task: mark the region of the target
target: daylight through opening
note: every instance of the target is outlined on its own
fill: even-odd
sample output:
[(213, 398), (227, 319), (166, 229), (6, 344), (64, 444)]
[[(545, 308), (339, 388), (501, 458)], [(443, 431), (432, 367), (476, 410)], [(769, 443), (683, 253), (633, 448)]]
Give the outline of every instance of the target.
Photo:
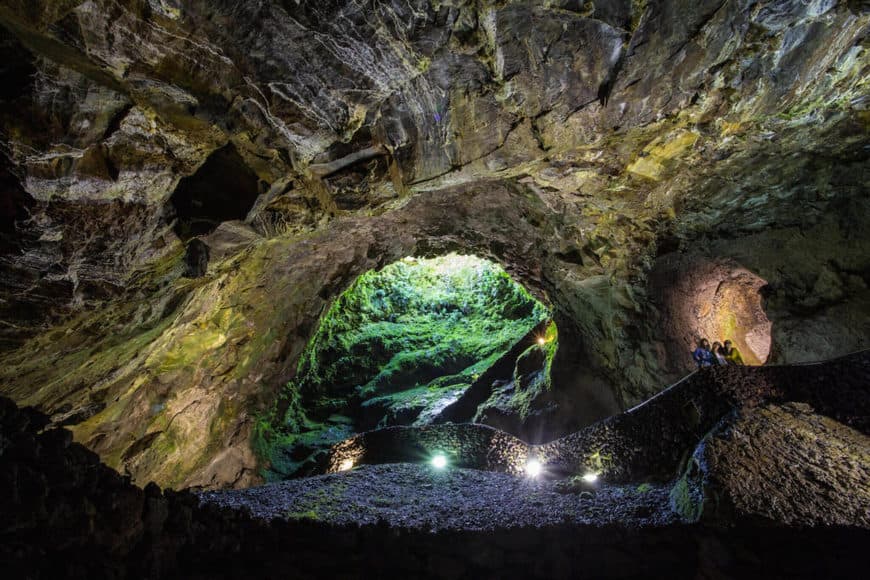
[[(556, 347), (555, 327), (549, 324), (550, 311), (510, 277), (500, 265), (472, 256), (452, 254), (428, 259), (408, 257), (377, 271), (366, 272), (338, 297), (323, 316), (298, 365), (297, 376), (287, 386), (272, 416), (260, 422), (260, 451), (268, 456), (273, 480), (318, 470), (326, 449), (358, 432), (394, 425), (426, 425), (444, 421), (481, 421), (489, 405), (499, 404), (499, 412), (527, 413), (532, 392), (549, 387), (549, 366)], [(493, 367), (504, 368), (505, 379), (516, 380), (511, 394), (491, 392)], [(483, 380), (487, 383), (470, 397), (470, 388)]]

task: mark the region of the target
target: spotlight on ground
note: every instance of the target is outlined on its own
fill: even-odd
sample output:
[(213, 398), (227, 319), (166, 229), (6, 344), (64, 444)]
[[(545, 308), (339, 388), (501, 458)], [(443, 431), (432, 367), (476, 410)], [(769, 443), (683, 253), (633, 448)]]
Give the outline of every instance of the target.
[(347, 458), (349, 459), (345, 459), (340, 463), (339, 467), (339, 471), (347, 471), (353, 468), (354, 464), (354, 460)]
[(438, 453), (432, 457), (431, 462), (432, 466), (438, 469), (444, 469), (447, 465), (447, 460), (446, 456), (442, 453)]
[(582, 477), (583, 481), (587, 483), (595, 483), (598, 479), (598, 474), (593, 472), (585, 473)]
[(526, 463), (525, 470), (527, 475), (532, 478), (536, 478), (542, 471), (543, 467), (541, 463), (536, 459), (531, 459)]

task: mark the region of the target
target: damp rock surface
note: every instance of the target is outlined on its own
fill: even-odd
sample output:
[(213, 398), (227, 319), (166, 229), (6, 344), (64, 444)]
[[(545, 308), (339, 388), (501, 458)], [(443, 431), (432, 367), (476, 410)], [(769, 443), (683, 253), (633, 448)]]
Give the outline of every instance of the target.
[[(296, 377), (283, 389), (276, 410), (262, 421), (261, 435), (255, 445), (268, 450), (270, 480), (292, 475), (309, 474), (329, 446), (359, 432), (392, 425), (427, 425), (437, 420), (443, 411), (494, 370), (500, 360), (532, 343), (538, 327), (545, 327), (549, 311), (496, 264), (475, 257), (450, 254), (432, 259), (404, 258), (377, 271), (366, 272), (333, 302), (320, 321), (301, 358)], [(551, 350), (555, 351), (555, 329)], [(539, 370), (544, 373), (542, 359)]]

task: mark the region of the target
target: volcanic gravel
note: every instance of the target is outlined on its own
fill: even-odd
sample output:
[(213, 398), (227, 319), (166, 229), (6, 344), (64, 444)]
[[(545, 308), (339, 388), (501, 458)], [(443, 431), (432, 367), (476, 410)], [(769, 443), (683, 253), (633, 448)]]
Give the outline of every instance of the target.
[(337, 525), (386, 523), (392, 527), (424, 529), (435, 531), (448, 529), (485, 530), (513, 527), (539, 527), (566, 523), (591, 526), (620, 525), (627, 527), (661, 526), (680, 521), (670, 508), (668, 495), (671, 486), (655, 485), (603, 485), (582, 493), (558, 493), (554, 481), (519, 477), (503, 473), (454, 468), (439, 471), (426, 464), (382, 464), (359, 466), (351, 471), (288, 481), (240, 490), (201, 492), (199, 496), (202, 503), (247, 510), (256, 518), (310, 519)]

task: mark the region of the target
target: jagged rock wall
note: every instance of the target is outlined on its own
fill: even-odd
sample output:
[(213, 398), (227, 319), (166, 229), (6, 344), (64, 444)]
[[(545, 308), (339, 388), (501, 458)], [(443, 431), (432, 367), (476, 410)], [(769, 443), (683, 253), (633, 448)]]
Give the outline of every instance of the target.
[[(866, 228), (867, 100), (867, 9), (860, 1), (758, 2), (747, 0), (616, 2), (374, 2), (36, 1), (0, 1), (4, 57), (2, 102), (3, 186), (13, 204), (3, 209), (4, 254), (0, 256), (3, 392), (48, 410), (117, 468), (126, 466), (137, 479), (176, 485), (239, 486), (256, 480), (258, 466), (249, 444), (253, 423), (289, 376), (323, 306), (364, 270), (413, 253), (428, 255), (455, 249), (492, 256), (553, 307), (560, 330), (560, 388), (569, 400), (593, 396), (601, 413), (637, 403), (685, 369), (673, 344), (655, 345), (656, 309), (647, 277), (658, 255), (679, 251), (735, 260), (776, 289), (767, 302), (774, 360), (798, 360), (866, 346), (866, 251), (855, 235)], [(230, 143), (256, 180), (259, 196), (243, 224), (227, 221), (202, 240), (214, 250), (204, 276), (191, 281), (174, 223), (173, 191)], [(824, 239), (805, 264), (794, 230)], [(813, 334), (838, 335), (808, 349)], [(781, 250), (755, 254), (769, 240)]]
[(758, 353), (767, 354), (759, 362), (794, 363), (821, 360), (870, 346), (870, 321), (866, 315), (870, 301), (867, 285), (870, 268), (870, 247), (866, 237), (857, 233), (863, 230), (868, 209), (867, 199), (856, 196), (844, 199), (820, 218), (800, 207), (793, 218), (799, 225), (771, 228), (734, 238), (708, 238), (690, 245), (685, 251), (668, 253), (657, 258), (649, 276), (652, 309), (649, 313), (648, 342), (659, 350), (658, 362), (665, 375), (675, 380), (692, 365), (690, 353), (699, 337), (706, 336), (711, 341), (731, 338), (752, 364), (759, 364)]
[(809, 405), (790, 403), (783, 405), (766, 405), (744, 411), (722, 422), (696, 449), (684, 475), (672, 494), (685, 515), (695, 520), (728, 522), (737, 517), (754, 517), (766, 522), (785, 522), (790, 525), (827, 526), (858, 522), (864, 527), (870, 525), (868, 481), (870, 474), (867, 469), (870, 447), (868, 437), (827, 417), (817, 415)]

